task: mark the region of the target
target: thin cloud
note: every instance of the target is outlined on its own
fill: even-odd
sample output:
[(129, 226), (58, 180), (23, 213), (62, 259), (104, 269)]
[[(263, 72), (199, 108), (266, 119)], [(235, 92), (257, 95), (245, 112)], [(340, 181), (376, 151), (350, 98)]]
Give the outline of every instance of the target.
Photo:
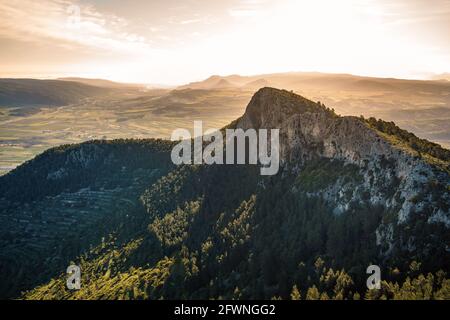
[(191, 24), (198, 23), (202, 21), (202, 19), (187, 19), (189, 20), (184, 20), (179, 23), (183, 25), (187, 24)]
[(265, 0), (241, 0), (239, 4), (236, 6), (228, 10), (229, 15), (232, 17), (237, 18), (254, 17), (260, 14), (260, 13), (263, 9), (265, 4), (269, 1)]
[(6, 1), (0, 0), (0, 36), (16, 40), (36, 42), (42, 42), (58, 40), (60, 45), (75, 45), (107, 50), (126, 52), (149, 49), (149, 44), (144, 37), (128, 33), (124, 30), (127, 25), (125, 20), (112, 15), (104, 15), (91, 6), (81, 6), (72, 1), (62, 0), (43, 0), (39, 1), (25, 0), (12, 0)]

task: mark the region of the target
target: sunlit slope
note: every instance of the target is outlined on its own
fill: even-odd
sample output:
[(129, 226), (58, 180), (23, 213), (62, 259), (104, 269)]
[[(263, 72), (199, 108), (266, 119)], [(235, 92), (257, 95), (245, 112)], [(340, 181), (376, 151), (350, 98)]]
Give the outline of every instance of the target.
[[(121, 140), (112, 142), (98, 141), (52, 149), (0, 178), (0, 196), (4, 221), (0, 235), (3, 265), (2, 296), (35, 299), (165, 299), (201, 298), (205, 299), (290, 298), (295, 289), (302, 291), (302, 298), (345, 299), (372, 298), (407, 299), (449, 299), (448, 211), (450, 200), (448, 185), (450, 151), (417, 137), (387, 122), (357, 117), (339, 116), (331, 109), (285, 90), (263, 88), (253, 96), (243, 115), (231, 123), (227, 128), (280, 128), (280, 172), (274, 176), (261, 176), (258, 165), (203, 165), (174, 167), (170, 160), (171, 143), (160, 140), (152, 141)], [(82, 267), (82, 285), (81, 291), (67, 291), (65, 268), (72, 261)], [(381, 265), (383, 277), (382, 291), (366, 291), (366, 267), (373, 264)], [(30, 274), (20, 271), (28, 264), (46, 271)], [(57, 241), (68, 228), (73, 236)]]

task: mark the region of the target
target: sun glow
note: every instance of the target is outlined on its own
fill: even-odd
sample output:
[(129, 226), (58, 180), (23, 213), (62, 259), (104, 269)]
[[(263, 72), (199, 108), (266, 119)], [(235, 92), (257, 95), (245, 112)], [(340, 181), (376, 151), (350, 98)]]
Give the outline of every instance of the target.
[[(207, 1), (200, 9), (183, 8), (184, 15), (180, 14), (177, 8), (158, 2), (135, 1), (133, 5), (138, 8), (151, 5), (158, 6), (154, 11), (135, 10), (128, 14), (122, 7), (97, 7), (93, 4), (85, 5), (70, 1), (44, 0), (38, 3), (28, 0), (0, 1), (0, 42), (2, 46), (0, 56), (2, 76), (14, 74), (21, 75), (54, 74), (99, 77), (128, 82), (179, 84), (207, 77), (212, 74), (250, 74), (293, 71), (314, 71), (348, 73), (367, 75), (412, 78), (424, 73), (441, 73), (450, 69), (449, 45), (423, 27), (423, 21), (437, 21), (450, 11), (449, 6), (443, 6), (436, 20), (434, 11), (422, 13), (416, 8), (408, 9), (419, 0), (409, 2), (399, 1), (395, 6), (384, 0), (314, 0), (227, 0), (219, 3)], [(75, 28), (67, 24), (73, 11), (67, 9), (75, 5), (79, 5), (79, 21), (75, 20)], [(141, 11), (153, 16), (148, 22), (135, 15)], [(27, 16), (27, 24), (17, 23)], [(110, 9), (107, 14), (100, 10)]]

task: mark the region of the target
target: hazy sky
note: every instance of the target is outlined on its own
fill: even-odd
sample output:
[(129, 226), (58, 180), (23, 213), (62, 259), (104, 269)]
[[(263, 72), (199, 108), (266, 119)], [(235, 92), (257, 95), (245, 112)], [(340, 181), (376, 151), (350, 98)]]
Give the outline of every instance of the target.
[(251, 74), (293, 71), (341, 72), (365, 75), (414, 78), (426, 77), (430, 73), (450, 72), (450, 0), (206, 0), (38, 0), (0, 0), (0, 77), (35, 77), (79, 76), (108, 78), (121, 81), (153, 83), (178, 84), (205, 78), (213, 74)]

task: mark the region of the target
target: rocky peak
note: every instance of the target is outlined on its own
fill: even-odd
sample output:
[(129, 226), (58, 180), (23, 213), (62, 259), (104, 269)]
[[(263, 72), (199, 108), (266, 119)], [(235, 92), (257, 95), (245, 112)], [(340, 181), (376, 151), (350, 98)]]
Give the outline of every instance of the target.
[(247, 107), (244, 115), (240, 120), (240, 127), (245, 128), (253, 128), (257, 129), (262, 128), (276, 128), (293, 115), (297, 114), (312, 113), (323, 114), (327, 111), (322, 105), (318, 104), (291, 92), (268, 87), (260, 89), (255, 93)]
[(244, 129), (255, 128), (280, 129), (280, 143), (281, 161), (285, 163), (293, 161), (300, 162), (318, 157), (334, 158), (356, 163), (373, 156), (389, 153), (389, 144), (357, 117), (340, 117), (320, 103), (316, 103), (289, 91), (270, 88), (262, 88), (252, 98), (244, 114), (237, 123), (237, 127)]
[[(356, 165), (363, 181), (356, 185), (337, 184), (329, 190), (322, 191), (323, 195), (344, 208), (349, 206), (352, 201), (363, 201), (364, 197), (373, 204), (380, 204), (397, 212), (398, 222), (406, 221), (413, 212), (423, 211), (427, 207), (435, 207), (434, 212), (429, 215), (429, 221), (435, 221), (434, 217), (446, 217), (440, 220), (447, 224), (450, 219), (445, 205), (440, 207), (431, 200), (433, 196), (427, 186), (432, 181), (437, 181), (442, 186), (448, 185), (448, 174), (438, 170), (415, 151), (393, 143), (391, 139), (372, 127), (363, 119), (357, 117), (339, 116), (322, 104), (314, 102), (288, 91), (271, 88), (262, 88), (253, 97), (248, 105), (244, 115), (236, 123), (237, 128), (247, 129), (252, 128), (280, 129), (280, 162), (284, 167), (300, 173), (306, 163), (320, 159), (338, 160), (348, 164)], [(449, 192), (443, 192), (441, 203), (449, 203)], [(353, 195), (348, 199), (341, 199), (342, 189)]]

